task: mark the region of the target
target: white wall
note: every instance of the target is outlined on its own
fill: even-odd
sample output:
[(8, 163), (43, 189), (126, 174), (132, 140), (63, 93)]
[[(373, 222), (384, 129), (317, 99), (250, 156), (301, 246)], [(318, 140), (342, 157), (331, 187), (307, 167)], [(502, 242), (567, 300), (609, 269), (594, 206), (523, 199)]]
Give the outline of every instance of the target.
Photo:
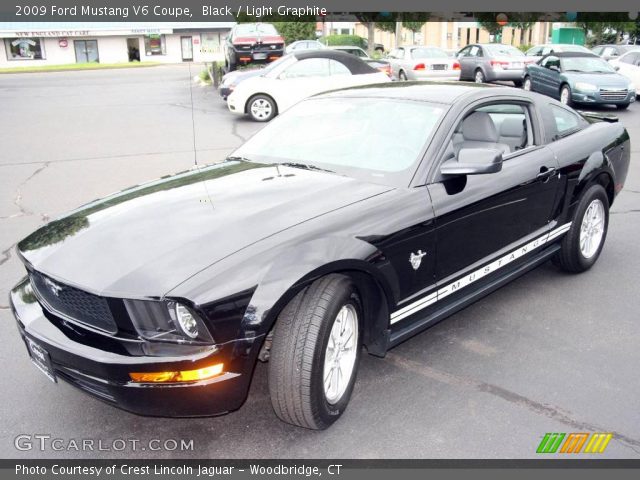
[(193, 61), (198, 62), (208, 62), (223, 59), (222, 50), (211, 52), (201, 52), (202, 40), (200, 33), (176, 33), (174, 34), (165, 34), (166, 55), (146, 55), (143, 35), (81, 37), (67, 37), (67, 47), (60, 47), (59, 38), (55, 37), (43, 39), (45, 59), (41, 60), (8, 60), (5, 47), (5, 39), (0, 38), (0, 68), (9, 68), (25, 66), (52, 65), (59, 65), (76, 63), (74, 40), (97, 40), (99, 59), (100, 63), (125, 63), (129, 61), (128, 55), (127, 38), (137, 38), (141, 62), (182, 63), (181, 36), (191, 36), (196, 42), (193, 46)]

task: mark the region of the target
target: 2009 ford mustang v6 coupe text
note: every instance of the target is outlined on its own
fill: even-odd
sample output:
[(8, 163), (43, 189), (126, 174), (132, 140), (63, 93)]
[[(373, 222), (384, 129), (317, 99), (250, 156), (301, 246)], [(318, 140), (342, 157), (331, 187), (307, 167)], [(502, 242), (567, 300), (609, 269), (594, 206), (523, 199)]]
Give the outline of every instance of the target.
[(623, 186), (629, 164), (629, 136), (619, 123), (586, 118), (549, 97), (509, 88), (450, 84), (388, 84), (332, 92), (305, 100), (272, 122), (223, 162), (141, 185), (89, 204), (37, 230), (17, 245), (28, 274), (11, 292), (11, 305), (31, 359), (51, 380), (62, 379), (104, 401), (139, 414), (166, 416), (205, 416), (237, 409), (244, 402), (257, 359), (269, 362), (269, 386), (274, 412), (284, 421), (313, 429), (327, 428), (344, 412), (353, 388), (362, 347), (377, 356), (550, 258), (569, 272), (585, 272), (595, 263), (605, 242), (610, 206)]

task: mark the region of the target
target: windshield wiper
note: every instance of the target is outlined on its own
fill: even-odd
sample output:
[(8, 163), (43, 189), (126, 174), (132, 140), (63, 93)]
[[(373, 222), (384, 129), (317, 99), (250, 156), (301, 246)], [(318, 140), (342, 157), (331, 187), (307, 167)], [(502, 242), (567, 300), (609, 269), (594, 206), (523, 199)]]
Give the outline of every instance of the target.
[(327, 169), (322, 168), (314, 165), (307, 164), (295, 162), (280, 162), (282, 163), (277, 163), (273, 165), (278, 165), (287, 166), (293, 168), (298, 168), (316, 171), (322, 171), (331, 173), (335, 173), (334, 171)]

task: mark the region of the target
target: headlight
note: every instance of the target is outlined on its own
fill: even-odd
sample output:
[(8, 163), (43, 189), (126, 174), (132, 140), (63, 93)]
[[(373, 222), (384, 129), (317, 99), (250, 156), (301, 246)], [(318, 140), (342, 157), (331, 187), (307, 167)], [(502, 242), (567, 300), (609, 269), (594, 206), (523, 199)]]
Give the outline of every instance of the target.
[(199, 332), (198, 323), (194, 315), (184, 305), (170, 301), (167, 305), (172, 320), (179, 326), (181, 331), (189, 337), (194, 339), (198, 337)]
[(140, 336), (147, 340), (180, 343), (202, 343), (213, 344), (214, 340), (201, 318), (190, 308), (178, 302), (170, 301), (124, 300), (125, 305), (133, 324)]
[(580, 91), (587, 92), (594, 92), (598, 90), (597, 86), (593, 84), (584, 82), (576, 82), (575, 85), (575, 89)]
[(636, 87), (634, 83), (630, 82), (628, 86), (628, 90), (632, 91), (636, 91)]

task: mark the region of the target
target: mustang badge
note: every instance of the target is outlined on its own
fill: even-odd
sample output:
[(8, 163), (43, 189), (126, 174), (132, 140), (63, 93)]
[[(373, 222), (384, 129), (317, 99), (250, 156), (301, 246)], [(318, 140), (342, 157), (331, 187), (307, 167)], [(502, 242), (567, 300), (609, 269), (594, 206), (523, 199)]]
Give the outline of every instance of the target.
[(419, 250), (417, 254), (411, 253), (410, 258), (410, 262), (414, 270), (418, 270), (421, 264), (422, 259), (426, 254), (426, 252), (422, 252), (422, 250)]

